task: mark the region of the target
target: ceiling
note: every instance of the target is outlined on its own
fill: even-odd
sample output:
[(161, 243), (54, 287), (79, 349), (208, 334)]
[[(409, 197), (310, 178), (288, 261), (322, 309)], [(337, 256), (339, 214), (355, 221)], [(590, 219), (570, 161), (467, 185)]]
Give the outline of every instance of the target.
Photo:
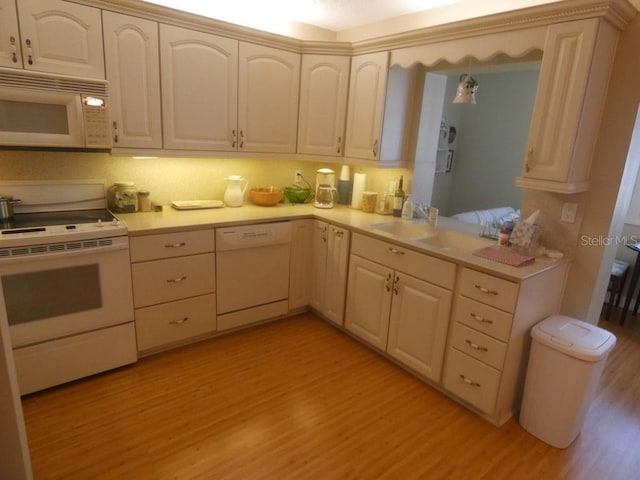
[(460, 2), (462, 0), (267, 0), (248, 0), (214, 1), (204, 2), (200, 0), (144, 0), (148, 2), (221, 20), (248, 26), (254, 26), (253, 19), (264, 21), (268, 17), (305, 23), (333, 31), (340, 31), (405, 15)]

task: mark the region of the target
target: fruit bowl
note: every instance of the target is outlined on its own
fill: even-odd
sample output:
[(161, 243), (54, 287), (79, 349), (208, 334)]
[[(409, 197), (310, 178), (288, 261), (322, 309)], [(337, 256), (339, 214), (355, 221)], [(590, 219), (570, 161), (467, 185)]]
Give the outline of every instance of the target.
[(274, 206), (282, 200), (283, 196), (283, 190), (277, 189), (270, 187), (266, 188), (254, 188), (250, 190), (250, 199), (254, 204), (262, 206)]
[(298, 203), (306, 203), (312, 199), (312, 193), (310, 188), (291, 186), (293, 187), (284, 187), (284, 196), (287, 201), (293, 204)]

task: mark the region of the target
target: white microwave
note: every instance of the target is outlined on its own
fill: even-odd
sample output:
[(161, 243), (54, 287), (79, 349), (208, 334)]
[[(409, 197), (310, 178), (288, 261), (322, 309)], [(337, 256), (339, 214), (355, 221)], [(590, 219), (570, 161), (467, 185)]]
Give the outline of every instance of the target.
[(94, 149), (111, 149), (111, 136), (106, 81), (81, 79), (8, 69), (0, 69), (0, 147), (48, 147)]

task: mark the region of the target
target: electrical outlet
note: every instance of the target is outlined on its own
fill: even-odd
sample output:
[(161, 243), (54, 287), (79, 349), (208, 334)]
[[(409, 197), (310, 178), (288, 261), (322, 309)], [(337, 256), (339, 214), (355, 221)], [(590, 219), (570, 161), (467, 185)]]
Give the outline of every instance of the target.
[(576, 216), (578, 204), (574, 203), (566, 202), (568, 203), (564, 203), (561, 215), (560, 221), (566, 223), (574, 223)]
[(295, 170), (293, 183), (295, 184), (299, 184), (301, 183), (303, 179), (301, 170)]

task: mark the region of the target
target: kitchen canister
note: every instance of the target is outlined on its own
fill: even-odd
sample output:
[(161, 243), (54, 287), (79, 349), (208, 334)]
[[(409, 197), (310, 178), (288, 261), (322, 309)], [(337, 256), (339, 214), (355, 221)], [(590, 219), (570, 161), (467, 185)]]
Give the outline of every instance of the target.
[(138, 196), (138, 203), (139, 211), (144, 212), (151, 212), (152, 208), (150, 196), (150, 192), (147, 190), (138, 190), (137, 194)]
[(133, 181), (116, 181), (108, 190), (108, 206), (113, 212), (120, 213), (133, 213), (138, 211), (138, 192)]

